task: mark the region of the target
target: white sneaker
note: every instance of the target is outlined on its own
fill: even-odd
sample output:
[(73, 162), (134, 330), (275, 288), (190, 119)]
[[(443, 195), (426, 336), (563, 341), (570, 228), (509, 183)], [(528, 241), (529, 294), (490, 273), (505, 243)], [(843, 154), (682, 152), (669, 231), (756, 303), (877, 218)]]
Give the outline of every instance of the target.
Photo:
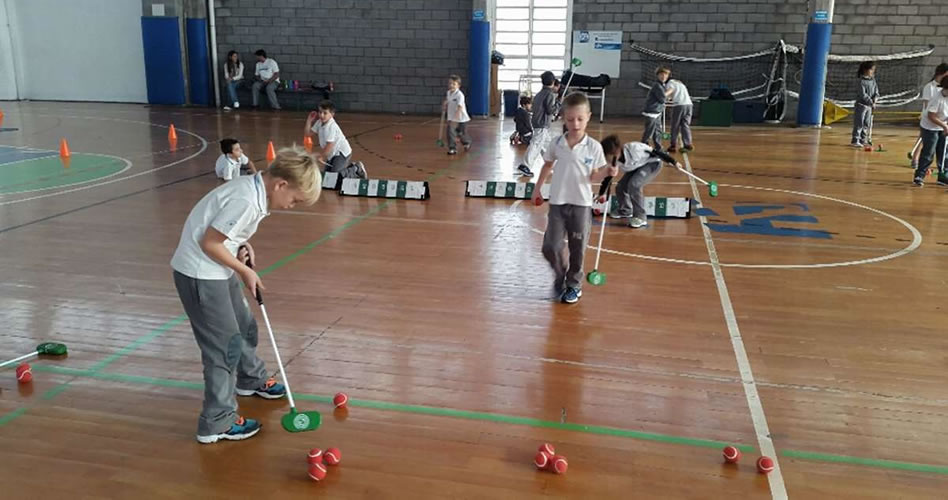
[(367, 179), (367, 172), (364, 164), (360, 161), (355, 164), (357, 168), (357, 174), (360, 179)]
[(231, 108), (228, 106), (224, 106), (223, 109), (225, 111), (231, 111)]
[(639, 228), (646, 227), (648, 223), (646, 219), (636, 217), (632, 217), (628, 224), (630, 228)]
[(240, 108), (240, 103), (235, 101), (233, 107), (236, 109)]

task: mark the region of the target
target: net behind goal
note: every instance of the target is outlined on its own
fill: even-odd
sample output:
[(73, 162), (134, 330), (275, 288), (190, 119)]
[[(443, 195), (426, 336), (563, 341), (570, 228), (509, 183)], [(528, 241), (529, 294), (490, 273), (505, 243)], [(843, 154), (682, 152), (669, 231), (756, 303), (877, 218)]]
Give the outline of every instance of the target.
[[(788, 101), (798, 99), (802, 74), (803, 52), (801, 48), (785, 44), (781, 39), (772, 48), (745, 55), (713, 58), (698, 58), (661, 52), (633, 43), (631, 48), (639, 57), (642, 70), (638, 84), (646, 90), (655, 82), (655, 70), (662, 65), (672, 70), (672, 77), (682, 81), (688, 88), (693, 100), (699, 101), (709, 98), (713, 89), (726, 88), (738, 101), (756, 101), (767, 103), (766, 120), (783, 120)], [(852, 55), (846, 56), (830, 54), (828, 58), (825, 99), (843, 107), (852, 107), (858, 87), (857, 68), (862, 61), (871, 60), (877, 63), (876, 77), (882, 94), (878, 104), (883, 107), (896, 107), (911, 103), (919, 97), (921, 85), (929, 78), (926, 58), (934, 51), (934, 45), (924, 49), (901, 53), (877, 56)]]

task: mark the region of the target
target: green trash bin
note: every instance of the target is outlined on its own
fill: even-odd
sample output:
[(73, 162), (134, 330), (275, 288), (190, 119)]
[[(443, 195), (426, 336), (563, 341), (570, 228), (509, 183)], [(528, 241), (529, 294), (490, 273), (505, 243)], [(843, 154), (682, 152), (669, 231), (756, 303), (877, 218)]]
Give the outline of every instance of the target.
[(734, 100), (709, 100), (700, 101), (699, 120), (699, 126), (731, 127), (733, 121), (734, 105)]

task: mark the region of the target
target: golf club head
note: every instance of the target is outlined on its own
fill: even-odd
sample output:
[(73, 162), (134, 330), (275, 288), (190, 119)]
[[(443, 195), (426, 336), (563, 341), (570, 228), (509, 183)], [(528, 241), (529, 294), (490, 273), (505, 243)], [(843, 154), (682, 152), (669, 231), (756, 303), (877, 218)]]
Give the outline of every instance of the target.
[(317, 411), (299, 412), (292, 407), (290, 412), (284, 415), (281, 419), (281, 423), (285, 430), (289, 432), (303, 432), (315, 430), (319, 428), (321, 421), (321, 416)]
[(718, 195), (718, 184), (714, 181), (712, 181), (708, 183), (709, 195), (712, 197), (717, 197)]
[(582, 62), (581, 59), (577, 58), (572, 58), (570, 64), (576, 67), (581, 66)]
[(597, 286), (602, 285), (605, 281), (605, 275), (602, 273), (595, 270), (587, 274), (587, 282), (593, 285)]
[(440, 139), (439, 138), (436, 142), (437, 146), (440, 147), (444, 147), (444, 142)]
[(41, 355), (50, 355), (59, 356), (67, 354), (67, 348), (65, 344), (48, 342), (37, 345), (36, 352)]

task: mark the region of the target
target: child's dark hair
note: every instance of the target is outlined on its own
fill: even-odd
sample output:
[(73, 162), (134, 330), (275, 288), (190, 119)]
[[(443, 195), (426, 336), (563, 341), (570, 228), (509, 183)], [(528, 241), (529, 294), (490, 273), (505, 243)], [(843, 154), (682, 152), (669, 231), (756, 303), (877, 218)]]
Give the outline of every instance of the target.
[(858, 72), (857, 76), (863, 76), (867, 74), (870, 70), (876, 66), (875, 61), (863, 61), (858, 68)]
[(531, 97), (527, 96), (521, 96), (519, 100), (519, 104), (522, 106), (525, 106), (532, 103), (532, 101)]
[(452, 74), (447, 78), (451, 81), (457, 82), (459, 85), (461, 82), (462, 81), (460, 76), (456, 74)]
[(943, 89), (948, 88), (948, 74), (941, 79), (939, 83), (939, 87)]
[(556, 79), (554, 74), (550, 71), (545, 71), (541, 76), (541, 82), (543, 86), (552, 86)]
[[(936, 76), (940, 74), (943, 74), (948, 73), (948, 63), (941, 63), (935, 68), (934, 72), (934, 76)], [(933, 80), (935, 79), (933, 76)]]
[(234, 145), (239, 144), (239, 140), (232, 138), (225, 138), (220, 141), (221, 150), (223, 154), (227, 155), (232, 153)]
[(319, 103), (318, 108), (319, 110), (323, 110), (328, 111), (332, 114), (335, 114), (335, 107), (333, 103), (329, 100), (323, 100), (323, 101)]
[(257, 56), (260, 56), (266, 58), (267, 58), (267, 54), (265, 50), (261, 49), (260, 49), (255, 52), (256, 57)]
[(603, 151), (604, 155), (608, 156), (618, 154), (621, 145), (618, 135), (613, 134), (606, 137), (600, 141)]

